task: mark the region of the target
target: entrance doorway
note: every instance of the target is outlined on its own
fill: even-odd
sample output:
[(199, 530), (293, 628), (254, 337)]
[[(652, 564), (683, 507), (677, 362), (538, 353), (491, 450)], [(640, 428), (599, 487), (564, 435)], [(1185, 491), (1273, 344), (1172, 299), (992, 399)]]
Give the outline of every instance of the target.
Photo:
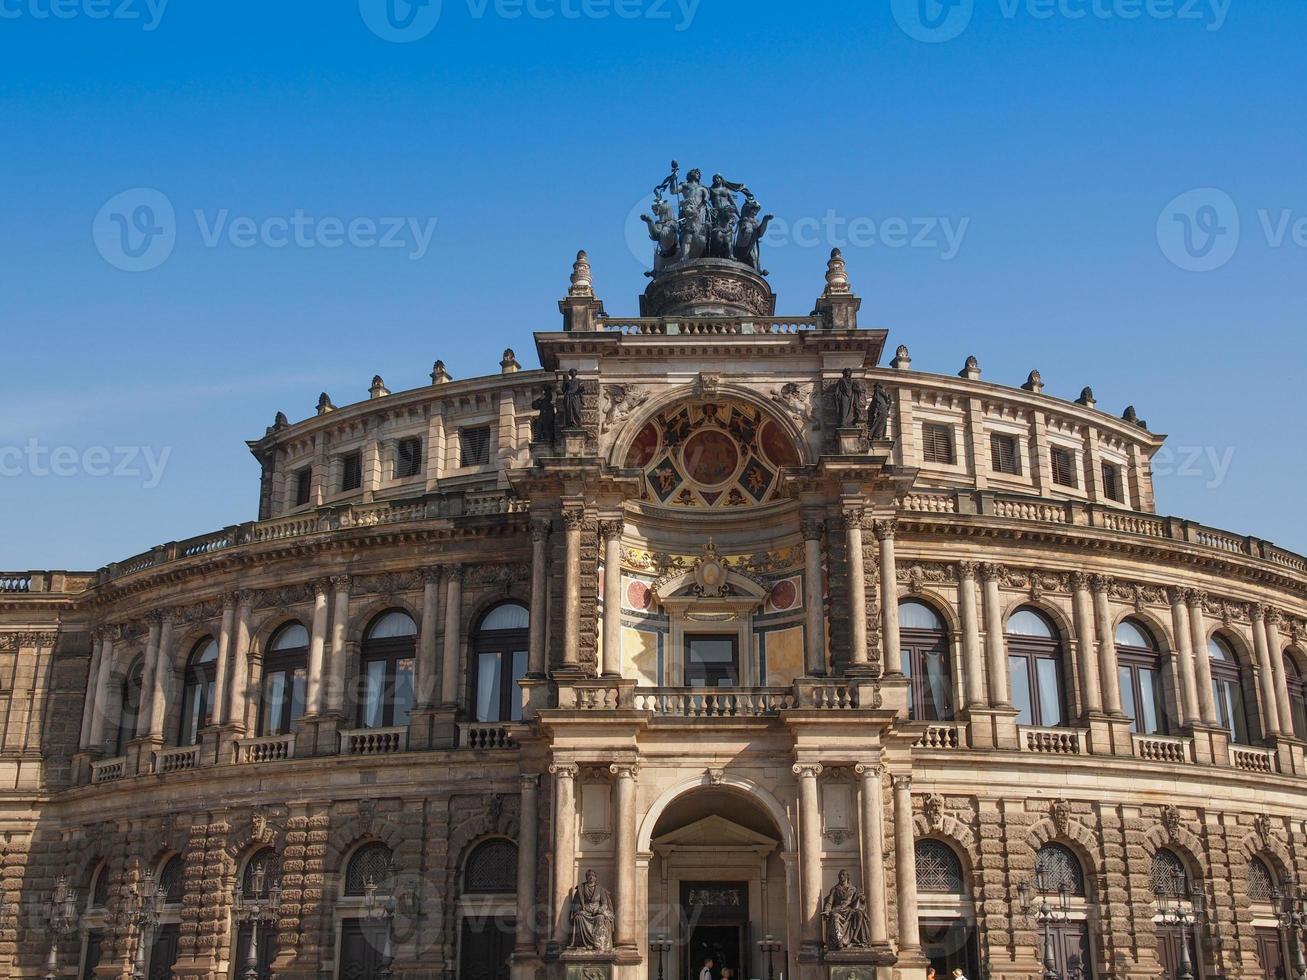
[(1285, 980), (1286, 976), (1282, 939), (1278, 929), (1273, 928), (1257, 927), (1255, 931), (1256, 950), (1262, 976), (1267, 980)]
[(721, 977), (723, 968), (729, 967), (737, 980), (746, 980), (749, 966), (748, 907), (748, 887), (746, 882), (714, 882), (681, 882), (681, 906), (685, 915), (688, 941), (685, 946), (687, 959), (683, 976), (697, 980), (706, 958), (712, 957), (714, 980)]

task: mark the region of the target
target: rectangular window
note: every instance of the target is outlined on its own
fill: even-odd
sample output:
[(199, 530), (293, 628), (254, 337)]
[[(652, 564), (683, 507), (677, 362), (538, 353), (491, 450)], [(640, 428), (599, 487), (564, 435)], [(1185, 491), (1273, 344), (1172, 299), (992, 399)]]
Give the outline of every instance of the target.
[(738, 636), (731, 635), (692, 635), (686, 637), (685, 684), (690, 687), (736, 687), (739, 682), (738, 655)]
[(1101, 466), (1103, 493), (1106, 498), (1118, 502), (1124, 502), (1123, 484), (1121, 470), (1119, 466), (1104, 461)]
[(396, 468), (395, 475), (396, 479), (403, 479), (415, 477), (420, 474), (422, 466), (422, 441), (417, 438), (405, 438), (398, 441), (396, 449)]
[(341, 491), (345, 492), (359, 489), (362, 481), (362, 463), (361, 452), (357, 451), (343, 455), (341, 459)]
[(295, 502), (296, 506), (304, 506), (310, 502), (312, 490), (312, 469), (308, 467), (296, 471), (296, 491)]
[(459, 429), (461, 456), (460, 465), (464, 467), (488, 465), (489, 461), (489, 452), (490, 432), (489, 427)]
[(415, 663), (414, 658), (400, 658), (395, 663), (394, 685), (392, 699), (393, 717), (391, 723), (394, 726), (408, 725), (410, 712), (414, 702), (414, 688), (413, 684)]
[(1019, 442), (1016, 436), (999, 433), (991, 433), (991, 449), (992, 467), (995, 472), (1014, 475), (1021, 475), (1022, 470), (1019, 452)]
[(955, 461), (955, 457), (951, 425), (937, 423), (923, 423), (923, 455), (926, 462), (953, 465)]
[(367, 728), (382, 727), (386, 690), (387, 660), (372, 660), (365, 663), (362, 699), (362, 727)]
[(1076, 473), (1076, 457), (1073, 451), (1064, 447), (1053, 446), (1051, 450), (1052, 476), (1054, 483), (1061, 486), (1073, 488), (1078, 488), (1079, 484)]
[(1031, 699), (1031, 689), (1029, 673), (1029, 660), (1023, 656), (1010, 656), (1009, 661), (1009, 670), (1013, 707), (1019, 712), (1016, 721), (1018, 725), (1030, 726), (1034, 724), (1034, 711)]

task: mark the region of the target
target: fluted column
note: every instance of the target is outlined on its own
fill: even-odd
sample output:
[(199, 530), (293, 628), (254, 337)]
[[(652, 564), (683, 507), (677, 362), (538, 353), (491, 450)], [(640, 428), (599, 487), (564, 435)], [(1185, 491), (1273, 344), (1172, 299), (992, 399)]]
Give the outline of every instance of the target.
[(1269, 737), (1282, 732), (1274, 670), (1271, 660), (1265, 625), (1266, 606), (1259, 604), (1253, 604), (1250, 609), (1251, 625), (1255, 656), (1258, 664), (1259, 684), (1259, 691), (1264, 721), (1264, 734)]
[(861, 818), (863, 873), (867, 900), (871, 940), (875, 945), (888, 942), (887, 904), (884, 851), (883, 812), (883, 783), (884, 765), (875, 764), (858, 764), (854, 767), (861, 780)]
[(1078, 667), (1084, 712), (1094, 714), (1102, 714), (1103, 706), (1093, 608), (1093, 600), (1088, 576), (1078, 572), (1071, 575), (1073, 601), (1074, 627), (1076, 632), (1079, 661)]
[(867, 635), (865, 580), (863, 549), (863, 528), (865, 520), (864, 512), (860, 506), (845, 507), (842, 515), (845, 532), (849, 615), (850, 653), (849, 667), (852, 672), (866, 672), (869, 668)]
[(440, 567), (423, 567), (419, 572), (423, 587), (421, 622), (419, 631), (415, 686), (415, 707), (428, 708), (435, 702), (437, 682), (439, 678), (437, 654), (439, 591), (442, 579), (442, 573)]
[(1188, 604), (1190, 629), (1193, 646), (1197, 692), (1201, 716), (1204, 723), (1211, 726), (1219, 726), (1219, 717), (1216, 709), (1205, 617), (1203, 607), (1206, 597), (1205, 593), (1193, 589), (1185, 591), (1185, 598)]
[(1091, 579), (1094, 601), (1100, 672), (1104, 710), (1110, 715), (1123, 715), (1114, 628), (1109, 598), (1109, 593), (1112, 582), (1110, 577), (1095, 574)]
[(329, 683), (325, 693), (325, 706), (328, 713), (341, 714), (344, 710), (344, 693), (348, 654), (347, 644), (351, 588), (351, 576), (339, 575), (331, 578), (334, 593), (332, 607)]
[(621, 541), (623, 530), (623, 520), (602, 520), (599, 525), (599, 532), (604, 544), (604, 558), (605, 566), (603, 588), (604, 609), (602, 626), (603, 648), (603, 675), (612, 677), (622, 675), (621, 620)]
[(915, 839), (910, 775), (898, 775), (893, 778), (894, 806), (896, 885), (898, 919), (899, 954), (921, 949), (916, 882)]
[(171, 660), (174, 630), (174, 610), (166, 609), (161, 612), (161, 628), (156, 667), (153, 679), (153, 688), (150, 704), (150, 714), (148, 734), (154, 737), (162, 737), (166, 718), (167, 701), (168, 693), (171, 689), (172, 664)]
[(821, 939), (820, 914), (822, 895), (821, 825), (817, 779), (823, 768), (820, 764), (794, 764), (793, 771), (798, 778), (799, 799), (801, 906), (802, 938), (805, 945), (818, 945)]
[(826, 621), (824, 613), (822, 548), (820, 544), (825, 527), (820, 520), (804, 519), (799, 523), (804, 540), (804, 560), (805, 651), (806, 671), (811, 676), (823, 676), (827, 673), (826, 660)]
[(967, 703), (968, 708), (984, 708), (986, 704), (986, 684), (977, 595), (977, 563), (964, 561), (959, 564), (959, 604), (961, 621), (963, 662)]
[(323, 580), (319, 580), (312, 583), (314, 602), (311, 624), (308, 660), (308, 674), (306, 686), (306, 714), (316, 718), (323, 711), (323, 688), (324, 654), (326, 641), (329, 583)]
[(519, 779), (520, 814), (518, 838), (516, 939), (515, 952), (518, 957), (533, 955), (536, 950), (534, 928), (536, 913), (536, 888), (539, 776), (533, 773), (521, 773)]
[(895, 542), (897, 522), (893, 519), (876, 521), (874, 532), (879, 543), (880, 567), (880, 592), (882, 649), (884, 654), (882, 672), (892, 674), (902, 674), (901, 639), (899, 619), (897, 573)]
[(113, 649), (118, 636), (118, 627), (109, 627), (102, 630), (101, 650), (93, 698), (93, 708), (90, 731), (89, 748), (94, 751), (103, 750), (109, 698), (109, 690), (113, 659)]
[(636, 844), (637, 832), (635, 808), (638, 768), (635, 764), (615, 763), (609, 767), (616, 780), (614, 789), (615, 841), (614, 861), (616, 866), (614, 899), (616, 906), (615, 946), (634, 947), (636, 943)]
[(253, 591), (242, 591), (238, 598), (235, 635), (229, 722), (244, 729), (247, 724), (247, 708), (249, 688), (251, 682), (249, 665), (252, 639), (252, 618), (256, 595)]
[(554, 777), (554, 885), (553, 889), (554, 941), (565, 945), (569, 939), (567, 915), (570, 894), (574, 885), (576, 854), (576, 812), (575, 783), (578, 767), (573, 764), (553, 764), (548, 769)]
[(446, 573), (446, 594), (442, 662), (441, 701), (447, 705), (457, 705), (459, 701), (458, 679), (461, 650), (462, 589), (464, 570), (461, 564), (448, 569)]
[(88, 670), (79, 740), (79, 749), (83, 752), (95, 744), (92, 740), (92, 734), (97, 696), (99, 668), (102, 658), (104, 641), (102, 631), (97, 630), (92, 633), (92, 655)]
[(1182, 725), (1191, 725), (1201, 721), (1195, 670), (1194, 657), (1188, 610), (1184, 601), (1184, 591), (1173, 586), (1167, 592), (1171, 610), (1173, 631), (1175, 638), (1175, 660), (1177, 661), (1180, 685)]
[(563, 664), (572, 669), (579, 665), (579, 645), (581, 538), (584, 521), (584, 509), (577, 504), (563, 509), (565, 536)]
[(990, 706), (996, 708), (1011, 708), (1011, 699), (1008, 664), (1004, 636), (1004, 626), (1000, 590), (1000, 581), (1004, 571), (1002, 566), (991, 563), (983, 563), (980, 569), (983, 582), (984, 612), (986, 635), (986, 658), (988, 671)]
[(542, 678), (546, 672), (546, 648), (545, 644), (547, 611), (547, 543), (551, 528), (551, 520), (538, 518), (531, 521), (530, 530), (532, 543), (531, 596), (528, 648), (528, 674)]
[(154, 685), (154, 675), (158, 665), (158, 656), (162, 625), (162, 616), (158, 611), (147, 614), (148, 632), (143, 664), (141, 701), (136, 722), (135, 737), (140, 738), (146, 737), (149, 732)]
[(229, 593), (223, 596), (223, 605), (215, 670), (214, 701), (208, 721), (210, 725), (222, 725), (226, 722), (230, 665), (235, 635), (235, 621), (238, 598), (236, 593)]
[(1272, 668), (1279, 716), (1281, 734), (1290, 737), (1295, 737), (1292, 709), (1288, 691), (1283, 639), (1280, 631), (1281, 615), (1277, 610), (1268, 609), (1264, 619), (1268, 651)]

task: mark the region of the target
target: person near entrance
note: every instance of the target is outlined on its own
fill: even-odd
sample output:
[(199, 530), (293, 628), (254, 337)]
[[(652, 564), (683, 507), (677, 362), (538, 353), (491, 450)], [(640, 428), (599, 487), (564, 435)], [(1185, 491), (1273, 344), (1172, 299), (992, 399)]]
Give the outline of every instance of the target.
[(959, 967), (953, 969), (952, 974), (953, 980), (967, 980), (964, 971)]
[(699, 980), (714, 980), (713, 974), (714, 960), (710, 957), (706, 957), (703, 962), (702, 968), (699, 974)]

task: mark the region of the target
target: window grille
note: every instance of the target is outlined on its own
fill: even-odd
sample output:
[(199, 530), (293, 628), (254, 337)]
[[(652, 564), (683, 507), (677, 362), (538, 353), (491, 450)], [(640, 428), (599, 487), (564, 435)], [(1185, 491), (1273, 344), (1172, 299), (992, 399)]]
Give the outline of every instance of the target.
[(361, 896), (365, 894), (370, 880), (382, 891), (388, 888), (394, 873), (391, 857), (391, 851), (387, 845), (378, 842), (365, 845), (354, 854), (349, 863), (346, 875), (346, 896)]
[[(261, 900), (269, 898), (271, 887), (280, 879), (281, 858), (271, 849), (265, 849), (252, 857), (246, 864), (242, 879), (242, 892), (245, 898)], [(261, 886), (257, 879), (260, 869), (263, 875)]]
[(1248, 893), (1250, 901), (1257, 903), (1269, 903), (1273, 902), (1274, 882), (1274, 876), (1264, 861), (1254, 857), (1248, 867)]
[(489, 427), (459, 429), (461, 453), (461, 467), (488, 465), (489, 461), (489, 452), (490, 432)]
[(1103, 492), (1106, 498), (1116, 502), (1124, 502), (1124, 497), (1120, 466), (1105, 462), (1101, 465), (1102, 473)]
[(182, 903), (184, 892), (184, 875), (185, 863), (182, 855), (176, 855), (167, 862), (159, 876), (159, 885), (165, 891), (167, 905), (176, 905)]
[(992, 467), (995, 472), (1013, 475), (1021, 475), (1022, 471), (1018, 447), (1018, 439), (1012, 435), (997, 433), (991, 433), (991, 451)]
[(101, 864), (95, 875), (92, 887), (92, 893), (91, 908), (96, 909), (102, 909), (107, 907), (109, 886), (109, 872), (107, 864)]
[(1054, 484), (1077, 489), (1079, 485), (1077, 477), (1075, 462), (1075, 454), (1072, 450), (1057, 446), (1051, 448), (1052, 475)]
[(413, 478), (419, 475), (422, 467), (422, 441), (417, 438), (405, 438), (398, 441), (396, 449), (396, 470), (395, 475), (397, 479)]
[(1079, 861), (1069, 849), (1057, 843), (1049, 843), (1040, 848), (1036, 856), (1036, 869), (1040, 890), (1049, 893), (1062, 891), (1064, 886), (1069, 895), (1080, 897), (1085, 896), (1085, 884), (1083, 871)]
[(296, 472), (296, 506), (302, 506), (308, 504), (311, 498), (312, 482), (312, 472), (311, 468), (304, 468)]
[(953, 465), (955, 461), (954, 447), (951, 427), (947, 424), (933, 423), (923, 423), (923, 456), (926, 462)]
[(1189, 894), (1189, 883), (1188, 874), (1180, 858), (1170, 850), (1159, 850), (1153, 857), (1150, 874), (1150, 888), (1157, 894), (1187, 898)]
[(964, 890), (961, 864), (957, 856), (946, 844), (932, 840), (924, 840), (916, 843), (917, 891), (924, 892), (951, 894), (962, 894)]
[(516, 845), (507, 840), (498, 839), (484, 842), (475, 849), (467, 861), (464, 876), (464, 893), (499, 894), (512, 893), (516, 891), (518, 852)]
[(341, 492), (356, 490), (361, 486), (362, 478), (362, 461), (360, 452), (356, 451), (342, 456)]

